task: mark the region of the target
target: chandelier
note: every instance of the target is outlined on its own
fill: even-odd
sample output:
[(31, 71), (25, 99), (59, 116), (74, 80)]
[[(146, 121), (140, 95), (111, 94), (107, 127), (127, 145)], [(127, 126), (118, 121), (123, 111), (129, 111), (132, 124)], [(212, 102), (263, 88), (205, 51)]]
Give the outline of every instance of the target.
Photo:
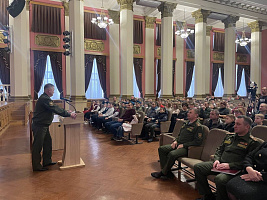
[(100, 15), (96, 18), (92, 18), (91, 22), (94, 24), (98, 25), (100, 29), (101, 28), (105, 28), (109, 25), (115, 24), (114, 23), (112, 19), (107, 19), (109, 18), (105, 15), (104, 10), (103, 4), (103, 0), (102, 0), (102, 4), (101, 11)]
[(185, 9), (184, 12), (184, 19), (183, 28), (182, 26), (181, 30), (178, 30), (174, 33), (184, 39), (186, 39), (189, 35), (194, 33), (194, 30), (191, 30), (191, 29), (187, 27), (187, 24), (185, 20)]
[(250, 40), (252, 39), (248, 39), (245, 35), (244, 26), (244, 20), (243, 22), (243, 29), (241, 38), (237, 39), (235, 42), (235, 43), (240, 45), (241, 46), (245, 46), (252, 41)]

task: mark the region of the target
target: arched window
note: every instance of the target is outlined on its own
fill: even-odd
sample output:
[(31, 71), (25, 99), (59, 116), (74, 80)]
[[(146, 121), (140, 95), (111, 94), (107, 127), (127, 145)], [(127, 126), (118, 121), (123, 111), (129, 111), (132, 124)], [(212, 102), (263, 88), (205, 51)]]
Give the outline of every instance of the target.
[(50, 98), (53, 100), (61, 99), (60, 98), (60, 93), (56, 85), (52, 69), (51, 65), (50, 56), (47, 56), (46, 69), (43, 82), (40, 90), (38, 94), (38, 98), (39, 97), (44, 93), (44, 86), (48, 83), (50, 83), (54, 85), (55, 90), (54, 91), (54, 95)]
[(134, 97), (140, 98), (140, 92), (137, 84), (135, 70), (134, 69), (134, 65), (133, 68), (133, 93)]
[(221, 68), (219, 68), (219, 72), (217, 85), (216, 88), (214, 92), (214, 96), (217, 97), (222, 97), (224, 94), (224, 90), (222, 82), (222, 78), (221, 74), (222, 72)]
[(188, 90), (188, 95), (186, 96), (191, 97), (193, 97), (195, 93), (195, 67), (194, 65), (193, 76), (192, 74), (192, 79), (189, 91)]
[(93, 64), (92, 72), (88, 88), (87, 89), (85, 95), (87, 99), (99, 99), (104, 98), (104, 93), (100, 83), (98, 71), (97, 66), (96, 59), (94, 59)]

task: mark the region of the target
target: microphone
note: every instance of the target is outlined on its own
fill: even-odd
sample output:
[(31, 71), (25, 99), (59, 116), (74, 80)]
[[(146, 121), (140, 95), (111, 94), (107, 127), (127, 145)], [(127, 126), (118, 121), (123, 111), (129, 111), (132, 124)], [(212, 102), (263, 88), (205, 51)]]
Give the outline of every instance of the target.
[(65, 101), (67, 102), (71, 102), (73, 101), (62, 97), (60, 99)]

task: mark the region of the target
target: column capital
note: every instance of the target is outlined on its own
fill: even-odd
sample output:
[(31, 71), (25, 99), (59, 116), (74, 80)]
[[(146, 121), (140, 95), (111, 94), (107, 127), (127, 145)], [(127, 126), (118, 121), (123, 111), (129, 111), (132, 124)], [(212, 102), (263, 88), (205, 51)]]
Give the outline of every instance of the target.
[(212, 26), (206, 26), (206, 36), (210, 36), (210, 31), (212, 30)]
[(158, 11), (161, 12), (161, 18), (168, 17), (172, 17), (173, 15), (173, 10), (176, 8), (177, 4), (178, 3), (172, 3), (162, 2), (158, 8)]
[(108, 13), (110, 18), (113, 19), (114, 23), (116, 24), (120, 24), (120, 12), (111, 10), (109, 8)]
[(145, 16), (145, 27), (150, 29), (154, 29), (154, 24), (156, 20), (156, 17), (153, 17)]
[(207, 18), (210, 14), (211, 12), (208, 10), (198, 9), (200, 10), (195, 11), (192, 13), (192, 17), (196, 18), (195, 19), (195, 24), (200, 23), (200, 22), (207, 23)]
[(117, 1), (120, 6), (120, 10), (129, 10), (133, 11), (133, 2), (135, 2), (135, 0), (117, 0)]
[(65, 16), (69, 16), (69, 2), (66, 2), (66, 0), (63, 0), (62, 3), (64, 8), (65, 14)]
[(229, 16), (225, 19), (221, 21), (225, 24), (225, 28), (236, 27), (236, 23), (239, 19), (239, 16), (235, 16), (231, 15)]
[(257, 20), (258, 21), (253, 21), (255, 22), (248, 23), (249, 28), (250, 26), (251, 32), (261, 32), (262, 30), (262, 22)]

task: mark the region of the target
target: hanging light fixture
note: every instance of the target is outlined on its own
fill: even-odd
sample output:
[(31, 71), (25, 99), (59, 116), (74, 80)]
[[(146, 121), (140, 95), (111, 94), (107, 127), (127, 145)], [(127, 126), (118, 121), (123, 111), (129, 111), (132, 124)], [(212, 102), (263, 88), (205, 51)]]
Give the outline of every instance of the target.
[(241, 46), (245, 46), (252, 41), (250, 40), (252, 39), (248, 39), (245, 35), (244, 24), (244, 19), (243, 21), (243, 29), (241, 38), (237, 39), (235, 42), (235, 43), (240, 45)]
[(183, 28), (182, 26), (181, 30), (178, 30), (174, 33), (184, 39), (186, 39), (189, 35), (194, 33), (194, 30), (191, 30), (191, 29), (187, 27), (187, 24), (185, 20), (185, 9), (184, 12), (184, 19)]
[(98, 25), (100, 29), (101, 28), (105, 28), (109, 25), (115, 24), (114, 23), (112, 19), (107, 19), (109, 18), (105, 15), (104, 10), (103, 4), (103, 0), (102, 0), (102, 4), (101, 11), (100, 15), (96, 18), (92, 18), (91, 22), (94, 24)]

